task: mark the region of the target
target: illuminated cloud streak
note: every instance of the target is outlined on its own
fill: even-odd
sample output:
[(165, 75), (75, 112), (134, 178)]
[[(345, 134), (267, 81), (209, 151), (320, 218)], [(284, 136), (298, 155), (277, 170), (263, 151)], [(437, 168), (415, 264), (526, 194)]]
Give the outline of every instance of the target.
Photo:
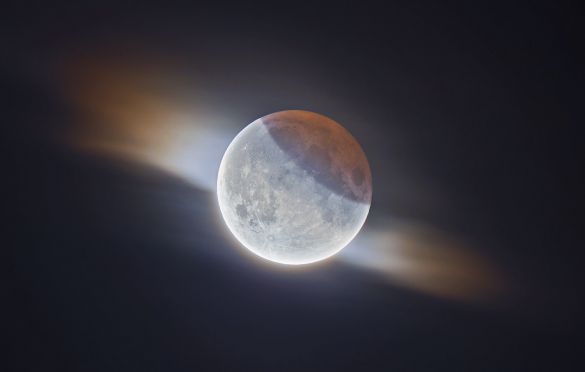
[(338, 255), (341, 261), (379, 274), (394, 285), (416, 290), (434, 296), (453, 300), (472, 301), (487, 301), (496, 300), (502, 293), (502, 278), (491, 263), (457, 238), (432, 227), (417, 222), (389, 219), (381, 226), (371, 226), (357, 236), (355, 240)]
[(65, 90), (66, 96), (74, 108), (75, 116), (74, 124), (67, 135), (67, 142), (76, 148), (97, 154), (120, 158), (153, 166), (179, 177), (203, 190), (214, 191), (221, 158), (233, 135), (226, 118), (207, 114), (195, 102), (179, 103), (168, 90), (169, 75), (161, 66), (153, 65), (148, 66), (125, 59), (101, 57), (78, 59), (66, 69)]
[[(146, 64), (131, 58), (78, 58), (67, 65), (65, 77), (65, 93), (74, 108), (75, 124), (67, 135), (68, 143), (78, 149), (96, 154), (153, 166), (188, 182), (202, 190), (215, 192), (217, 173), (224, 151), (243, 123), (209, 114), (210, 110), (193, 102), (186, 103), (173, 98), (172, 89), (168, 89), (171, 73), (164, 65)], [(480, 301), (493, 300), (501, 294), (502, 280), (492, 265), (455, 237), (421, 223), (387, 219), (382, 225), (367, 221), (364, 230), (335, 259), (354, 267), (379, 274), (392, 284), (441, 298), (466, 301)]]

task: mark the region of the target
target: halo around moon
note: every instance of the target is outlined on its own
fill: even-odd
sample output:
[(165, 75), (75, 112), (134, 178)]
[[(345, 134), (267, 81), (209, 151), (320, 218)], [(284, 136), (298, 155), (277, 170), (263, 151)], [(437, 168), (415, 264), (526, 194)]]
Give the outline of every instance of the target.
[(234, 139), (226, 150), (219, 169), (217, 191), (221, 213), (230, 231), (243, 245), (258, 256), (278, 263), (294, 265), (307, 264), (325, 259), (339, 252), (356, 236), (366, 219), (371, 204), (372, 190), (371, 173), (367, 159), (361, 147), (349, 132), (336, 122), (324, 116), (306, 111), (292, 110), (274, 113), (256, 120), (243, 129)]

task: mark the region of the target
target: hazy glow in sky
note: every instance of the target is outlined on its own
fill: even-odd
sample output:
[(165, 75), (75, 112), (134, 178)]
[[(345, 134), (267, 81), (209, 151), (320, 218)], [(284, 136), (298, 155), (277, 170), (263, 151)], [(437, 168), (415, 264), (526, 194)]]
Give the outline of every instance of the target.
[[(77, 109), (76, 124), (67, 135), (69, 145), (92, 153), (152, 166), (185, 180), (201, 190), (215, 193), (219, 165), (226, 148), (234, 137), (247, 123), (225, 116), (219, 115), (220, 111), (199, 105), (197, 101), (179, 103), (157, 86), (156, 82), (165, 76), (163, 71), (151, 66), (138, 67), (108, 60), (79, 61), (69, 73), (65, 92)], [(501, 279), (489, 263), (454, 237), (417, 221), (401, 221), (387, 218), (381, 223), (371, 216), (365, 226), (352, 243), (336, 256), (335, 260), (378, 274), (390, 283), (439, 297), (460, 300), (483, 300), (496, 298), (502, 287)]]

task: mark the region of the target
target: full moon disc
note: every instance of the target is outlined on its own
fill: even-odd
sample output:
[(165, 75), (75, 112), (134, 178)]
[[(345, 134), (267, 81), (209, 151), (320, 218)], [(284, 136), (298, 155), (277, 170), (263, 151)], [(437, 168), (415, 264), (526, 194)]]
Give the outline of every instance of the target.
[(293, 110), (274, 113), (256, 120), (243, 129), (234, 139), (226, 150), (219, 169), (217, 188), (220, 210), (229, 229), (244, 246), (259, 256), (278, 263), (295, 265), (312, 263), (334, 255), (347, 245), (358, 233), (366, 219), (370, 207), (372, 193), (370, 168), (364, 152), (351, 134), (336, 122), (324, 116), (306, 111)]

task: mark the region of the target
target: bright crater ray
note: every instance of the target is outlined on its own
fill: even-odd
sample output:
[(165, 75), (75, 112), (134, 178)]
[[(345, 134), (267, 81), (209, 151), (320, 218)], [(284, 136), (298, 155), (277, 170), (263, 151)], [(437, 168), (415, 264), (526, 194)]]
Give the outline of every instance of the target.
[(223, 217), (231, 232), (248, 249), (259, 256), (278, 263), (295, 265), (312, 263), (332, 256), (348, 244), (360, 230), (368, 214), (372, 194), (370, 169), (365, 155), (357, 141), (341, 126), (329, 118), (312, 112), (294, 110), (274, 113), (258, 119), (243, 129), (228, 147), (220, 165), (217, 187), (219, 205)]

